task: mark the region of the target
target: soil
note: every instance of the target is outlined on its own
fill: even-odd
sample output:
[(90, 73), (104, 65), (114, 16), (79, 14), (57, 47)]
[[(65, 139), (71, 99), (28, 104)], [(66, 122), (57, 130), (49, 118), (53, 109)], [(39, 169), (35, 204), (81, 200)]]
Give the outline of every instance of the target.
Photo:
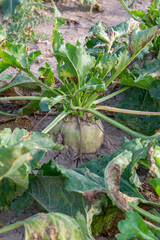
[[(107, 27), (110, 27), (126, 20), (130, 18), (130, 16), (123, 7), (117, 0), (102, 0), (100, 1), (103, 7), (103, 12), (100, 12), (94, 9), (91, 17), (89, 14), (90, 6), (83, 6), (79, 3), (80, 1), (71, 0), (64, 3), (60, 1), (58, 3), (58, 7), (63, 17), (67, 20), (66, 24), (62, 26), (62, 30), (66, 42), (76, 43), (78, 39), (83, 45), (85, 38), (88, 34), (89, 30), (92, 25), (101, 20), (102, 20)], [(56, 61), (53, 56), (52, 51), (52, 34), (53, 20), (36, 27), (36, 31), (44, 33), (48, 35), (48, 40), (39, 40), (35, 43), (30, 43), (28, 46), (29, 49), (36, 50), (40, 49), (42, 53), (32, 68), (32, 72), (38, 76), (38, 70), (40, 66), (44, 66), (47, 61), (51, 66), (56, 76)], [(116, 151), (122, 144), (124, 136), (131, 139), (131, 136), (105, 122), (104, 123), (104, 129), (105, 139), (103, 144), (99, 151), (94, 154), (83, 154), (83, 163), (106, 154)], [(30, 130), (34, 130), (41, 131), (52, 121), (55, 114), (53, 113), (45, 118), (45, 120), (40, 122), (38, 126), (35, 128), (36, 124), (45, 116), (44, 113), (40, 113), (33, 116), (26, 117), (21, 119), (16, 119), (1, 116), (0, 121), (0, 131), (6, 127), (9, 127), (13, 129), (16, 127), (23, 128)], [(78, 159), (79, 159), (79, 154), (76, 149), (65, 147), (67, 148), (61, 151), (54, 151), (47, 153), (41, 164), (42, 164), (52, 158), (60, 164), (66, 167), (75, 167)], [(0, 213), (0, 222), (1, 226), (10, 224), (27, 217), (33, 214), (33, 212), (28, 212), (27, 215), (19, 217), (15, 212), (9, 210), (4, 212)], [(4, 235), (0, 235), (0, 239), (5, 240), (17, 240), (24, 239), (24, 231), (22, 227), (20, 229), (12, 231)], [(19, 108), (13, 103), (9, 102), (5, 103), (0, 101), (0, 110), (10, 113), (16, 112)], [(138, 0), (134, 6), (136, 9), (145, 9), (150, 4), (151, 0)], [(114, 237), (102, 236), (95, 239), (104, 240), (111, 240), (115, 239)], [(116, 97), (109, 102), (109, 105), (114, 106), (119, 97)], [(0, 12), (0, 22), (3, 22), (2, 14)], [(11, 69), (8, 71), (13, 74), (16, 73)]]

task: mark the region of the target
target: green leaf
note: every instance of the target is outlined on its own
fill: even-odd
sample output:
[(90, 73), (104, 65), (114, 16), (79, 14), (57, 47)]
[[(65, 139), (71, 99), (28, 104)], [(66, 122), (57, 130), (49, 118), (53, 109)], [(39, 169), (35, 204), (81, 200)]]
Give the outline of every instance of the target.
[[(152, 98), (148, 92), (144, 90), (136, 88), (128, 89), (125, 93), (125, 98), (116, 105), (121, 108), (135, 110), (146, 111), (159, 112), (160, 110), (160, 100)], [(145, 116), (126, 114), (117, 114), (116, 116), (116, 120), (131, 128), (132, 129), (142, 133), (146, 135), (150, 135), (154, 134), (156, 130), (160, 128), (160, 117), (158, 116)]]
[(57, 59), (57, 62), (60, 58), (62, 63), (63, 62), (59, 67), (60, 71), (60, 78), (67, 78), (71, 79), (75, 82), (79, 82), (79, 84), (87, 77), (89, 69), (94, 66), (95, 62), (95, 59), (89, 55), (90, 54), (85, 53), (84, 49), (80, 46), (75, 46), (69, 43), (65, 44), (62, 44), (59, 48), (54, 51), (54, 54)]
[(4, 19), (7, 19), (12, 16), (15, 12), (16, 7), (24, 2), (24, 0), (3, 0), (2, 5), (2, 10), (4, 14)]
[[(109, 52), (111, 48), (112, 50), (113, 43), (123, 37), (127, 37), (133, 30), (134, 28), (138, 27), (139, 23), (132, 19), (130, 20), (128, 20), (110, 28), (105, 28), (102, 21), (101, 21), (97, 23), (91, 27), (90, 32), (95, 38), (93, 39), (97, 38), (107, 45), (108, 46), (108, 50)], [(92, 41), (96, 41), (94, 40), (92, 39)], [(98, 42), (97, 43), (98, 45)]]
[[(81, 193), (68, 191), (64, 188), (64, 182), (62, 177), (56, 176), (44, 176), (40, 173), (36, 176), (31, 176), (29, 189), (25, 192), (25, 196), (27, 195), (28, 200), (26, 203), (25, 208), (30, 208), (34, 205), (35, 208), (41, 209), (41, 211), (52, 212), (59, 212), (64, 213), (71, 216), (76, 216), (77, 212), (79, 211), (85, 215), (85, 211), (84, 207), (88, 205), (83, 196)], [(17, 210), (15, 211), (20, 211), (21, 205), (24, 207), (23, 197), (18, 199), (12, 204), (12, 209)]]
[(134, 76), (133, 71), (132, 73), (129, 69), (125, 69), (118, 77), (120, 81), (119, 83), (123, 85), (133, 86), (148, 90), (149, 90), (150, 85), (156, 80), (155, 78), (150, 75), (149, 76), (145, 75), (141, 75), (138, 77)]
[(83, 168), (67, 169), (63, 167), (57, 163), (52, 160), (48, 164), (44, 164), (41, 168), (40, 170), (42, 170), (44, 176), (62, 176), (64, 180), (64, 188), (68, 191), (74, 192), (78, 192), (82, 193), (83, 192), (96, 190), (100, 190), (104, 189), (104, 179), (95, 174), (90, 171), (89, 170), (89, 169), (85, 167)]
[(23, 72), (28, 72), (30, 68), (30, 66), (41, 53), (40, 51), (37, 51), (30, 53), (28, 56), (27, 51), (27, 47), (24, 45), (20, 44), (16, 44), (8, 42), (3, 42), (0, 47), (0, 59), (1, 57), (3, 61), (0, 66), (0, 72), (4, 71), (4, 66), (7, 65), (8, 67), (8, 65), (19, 68), (19, 69), (25, 71)]
[(8, 148), (4, 147), (1, 147), (0, 150), (1, 154), (0, 155), (0, 167), (1, 165), (0, 172), (0, 180), (1, 180), (5, 177), (7, 177), (12, 174), (21, 166), (26, 162), (31, 160), (32, 158), (31, 153), (30, 155), (30, 150), (29, 150), (21, 144), (21, 145)]
[(14, 77), (12, 75), (5, 73), (0, 76), (0, 80), (4, 81), (4, 80), (8, 79), (7, 80), (9, 79), (10, 80)]
[[(5, 128), (4, 130), (0, 132), (0, 146), (9, 146), (7, 147), (13, 146), (19, 143), (19, 142), (23, 144), (26, 147), (32, 150), (33, 152), (42, 150), (46, 152), (49, 151), (55, 147), (56, 145), (53, 141), (51, 136), (50, 135), (38, 132), (28, 132), (28, 131), (24, 129), (20, 129), (16, 128), (12, 133), (10, 129)], [(45, 142), (44, 140), (45, 138)]]
[[(20, 109), (19, 108), (18, 114), (21, 115), (26, 115), (31, 114), (39, 110), (40, 110), (40, 101), (34, 100), (32, 100), (32, 101)], [(54, 93), (50, 91), (44, 91), (41, 95), (37, 94), (36, 96), (47, 97), (47, 98), (56, 97), (56, 94), (54, 97)]]
[(137, 213), (136, 212), (128, 211), (126, 214), (126, 218), (125, 220), (121, 220), (118, 224), (118, 229), (119, 229), (121, 233), (116, 235), (117, 240), (125, 240), (130, 239), (134, 237), (137, 237), (141, 239), (142, 240), (158, 240), (158, 239), (149, 229), (147, 225), (143, 220), (141, 216)]
[(144, 30), (140, 31), (134, 30), (132, 34), (131, 33), (131, 37), (129, 47), (129, 51), (131, 55), (132, 56), (138, 53), (142, 48), (143, 47), (147, 45), (155, 36), (156, 35), (158, 34), (159, 30), (159, 26), (154, 26), (154, 27)]
[(160, 197), (160, 178), (150, 178), (149, 181), (151, 183), (159, 197)]
[(40, 100), (40, 107), (42, 111), (49, 111), (51, 110), (51, 106), (52, 107), (58, 103), (61, 103), (64, 99), (64, 97), (60, 95), (54, 98), (53, 97), (49, 98), (46, 97), (42, 98), (41, 102)]
[(0, 44), (2, 40), (3, 41), (6, 37), (6, 32), (2, 25), (0, 23)]
[(99, 78), (104, 79), (115, 65), (117, 63), (117, 59), (116, 55), (112, 55), (112, 57), (110, 54), (106, 53), (102, 54), (103, 53), (99, 53), (98, 56), (97, 62), (94, 68), (93, 75), (91, 72), (91, 74), (94, 78), (94, 73), (96, 77), (97, 73), (99, 77)]
[(105, 87), (105, 83), (101, 80), (103, 79), (98, 78), (94, 78), (90, 80), (79, 89), (81, 91), (85, 90), (92, 91), (90, 90), (97, 91), (105, 91), (108, 89)]
[[(42, 90), (41, 89), (41, 87), (36, 85), (38, 84), (32, 79), (24, 75), (20, 72), (19, 72), (17, 76), (11, 80), (11, 81), (8, 85), (8, 83), (4, 86), (0, 87), (0, 92), (2, 92), (10, 88), (15, 87), (21, 85), (24, 87), (26, 87), (37, 90), (38, 91)], [(12, 76), (10, 75), (11, 76), (4, 75), (3, 74), (0, 79), (2, 79), (2, 80), (7, 78), (9, 77), (10, 80)], [(3, 76), (3, 78), (2, 77)]]
[(33, 216), (23, 221), (17, 222), (7, 227), (1, 228), (0, 233), (3, 233), (21, 226), (24, 225), (25, 229), (25, 239), (27, 240), (37, 237), (35, 238), (46, 240), (53, 239), (66, 240), (88, 240), (90, 239), (86, 231), (85, 225), (85, 221), (84, 217), (80, 214), (78, 214), (76, 218), (73, 218), (68, 216), (61, 213), (51, 213), (45, 214), (41, 213)]
[(0, 183), (0, 195), (3, 196), (0, 201), (0, 209), (3, 210), (8, 207), (11, 203), (17, 196), (21, 196), (28, 187), (29, 182), (28, 180), (28, 176), (31, 170), (37, 167), (45, 152), (49, 151), (53, 149), (60, 149), (60, 147), (52, 142), (52, 137), (46, 134), (41, 133), (37, 132), (33, 132), (29, 133), (24, 129), (20, 129), (16, 128), (12, 134), (11, 130), (7, 128), (0, 132), (0, 180), (4, 179)]
[(54, 80), (54, 74), (51, 69), (50, 65), (47, 63), (46, 62), (46, 67), (43, 67), (39, 68), (40, 78), (41, 79), (45, 81), (43, 82), (45, 82), (50, 86), (54, 86), (55, 81)]
[(121, 209), (126, 211), (130, 209), (130, 207), (128, 204), (128, 202), (133, 202), (131, 201), (138, 200), (134, 197), (132, 197), (128, 196), (120, 191), (120, 183), (121, 175), (125, 168), (129, 165), (132, 160), (132, 152), (126, 150), (123, 152), (111, 161), (107, 166), (105, 170), (105, 184), (107, 192), (108, 195), (113, 202)]
[(62, 44), (64, 43), (64, 39), (62, 33), (58, 30), (60, 30), (61, 25), (65, 24), (65, 19), (60, 17), (56, 17), (58, 18), (55, 18), (54, 22), (53, 31), (52, 39), (53, 47), (53, 52)]
[(151, 84), (149, 88), (149, 92), (151, 96), (152, 97), (158, 99), (160, 99), (160, 93), (159, 95), (160, 89), (160, 80), (157, 80), (155, 81)]
[(61, 25), (65, 23), (63, 18), (56, 18), (54, 25), (53, 32), (53, 45), (54, 55), (56, 58), (58, 62), (58, 67), (59, 77), (63, 80), (68, 78), (76, 83), (78, 82), (80, 87), (80, 83), (87, 77), (89, 69), (94, 66), (95, 62), (95, 58), (86, 53), (83, 47), (81, 47), (80, 43), (75, 46), (69, 43), (65, 43), (62, 34), (59, 30)]
[(160, 167), (160, 146), (156, 146), (154, 150), (154, 154), (153, 155)]

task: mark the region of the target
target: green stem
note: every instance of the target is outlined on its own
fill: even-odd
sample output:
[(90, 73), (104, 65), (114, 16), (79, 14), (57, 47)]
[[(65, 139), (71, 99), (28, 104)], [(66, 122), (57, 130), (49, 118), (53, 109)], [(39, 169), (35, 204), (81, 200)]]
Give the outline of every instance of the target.
[(90, 11), (89, 15), (90, 14), (91, 17), (92, 13), (94, 4), (94, 0), (92, 0)]
[(59, 95), (59, 94), (56, 89), (54, 89), (50, 87), (35, 77), (32, 73), (27, 71), (26, 73), (33, 79), (42, 86), (48, 90), (52, 92), (57, 95)]
[(156, 216), (155, 216), (152, 214), (144, 210), (137, 206), (132, 203), (128, 203), (133, 209), (134, 210), (142, 215), (155, 222), (159, 224), (160, 224), (160, 218)]
[(131, 12), (130, 10), (123, 0), (119, 0), (119, 1), (123, 6), (126, 10), (131, 16), (134, 20), (139, 21)]
[(97, 99), (99, 95), (95, 92), (89, 97), (88, 96), (87, 103), (87, 104), (82, 107), (87, 108), (92, 104), (93, 104), (93, 102)]
[(127, 109), (115, 108), (117, 107), (104, 106), (98, 105), (95, 109), (95, 110), (99, 110), (112, 112), (119, 113), (129, 114), (140, 115), (155, 116), (160, 116), (160, 112), (156, 112), (140, 111)]
[(47, 133), (56, 125), (64, 118), (69, 114), (70, 114), (70, 112), (66, 112), (64, 111), (58, 115), (42, 132), (43, 133)]
[(144, 139), (150, 139), (154, 138), (154, 134), (153, 136), (147, 136), (132, 130), (125, 126), (120, 123), (119, 123), (112, 119), (106, 116), (98, 111), (95, 110), (90, 108), (85, 108), (87, 109), (81, 109), (82, 111), (89, 112), (98, 117), (106, 121), (120, 129), (136, 137)]
[(153, 225), (153, 224), (149, 222), (144, 220), (144, 221), (148, 226), (148, 227), (157, 231), (160, 232), (160, 228), (155, 225)]
[(43, 97), (31, 96), (12, 96), (10, 97), (2, 97), (1, 96), (0, 101), (15, 100), (34, 100), (41, 101), (39, 100), (43, 99)]
[(13, 117), (17, 117), (19, 115), (15, 114), (11, 114), (0, 111), (0, 114), (7, 116)]
[(10, 225), (2, 228), (1, 230), (0, 228), (0, 234), (13, 230), (22, 226), (23, 224), (23, 222), (17, 222), (15, 223)]
[(122, 88), (104, 97), (96, 100), (92, 103), (94, 104), (98, 104), (112, 98), (121, 93), (129, 89), (130, 88), (132, 87), (128, 86), (123, 88)]

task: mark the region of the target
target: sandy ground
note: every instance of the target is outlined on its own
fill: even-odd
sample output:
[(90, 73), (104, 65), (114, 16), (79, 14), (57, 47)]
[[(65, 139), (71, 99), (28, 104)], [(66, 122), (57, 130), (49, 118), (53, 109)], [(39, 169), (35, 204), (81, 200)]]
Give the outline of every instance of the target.
[[(85, 37), (88, 35), (89, 28), (95, 23), (101, 20), (109, 27), (117, 24), (130, 18), (129, 14), (125, 10), (121, 4), (116, 0), (102, 0), (101, 2), (104, 8), (104, 12), (100, 12), (93, 10), (92, 16), (89, 16), (89, 6), (81, 6), (78, 1), (70, 1), (66, 4), (59, 3), (59, 9), (63, 17), (67, 18), (67, 23), (62, 26), (62, 31), (64, 35), (66, 42), (75, 43), (78, 39), (83, 45)], [(53, 56), (52, 51), (52, 46), (51, 42), (52, 38), (52, 32), (53, 22), (51, 21), (41, 25), (36, 28), (36, 32), (37, 31), (43, 32), (48, 35), (48, 40), (40, 40), (36, 43), (29, 44), (29, 48), (34, 50), (39, 49), (41, 50), (42, 54), (38, 59), (32, 68), (33, 73), (37, 74), (39, 66), (44, 66), (45, 62), (49, 63), (54, 71), (56, 71), (56, 62)], [(123, 141), (124, 136), (131, 138), (131, 136), (116, 128), (107, 123), (104, 123), (105, 139), (104, 143), (99, 151), (95, 154), (83, 155), (83, 162), (87, 161), (91, 159), (96, 158), (104, 154), (107, 154), (113, 152), (121, 146)], [(75, 164), (73, 160), (76, 156), (78, 152), (71, 151), (70, 149), (66, 149), (61, 152), (57, 151), (51, 152), (47, 154), (43, 162), (45, 162), (51, 158), (53, 158), (61, 164), (66, 167), (74, 167)], [(0, 213), (0, 224), (7, 225), (15, 222), (19, 220), (27, 217), (33, 213), (29, 213), (20, 217), (15, 213), (9, 210), (4, 212)], [(0, 236), (0, 240), (20, 240), (24, 239), (24, 232), (23, 228), (21, 228)], [(135, 7), (139, 9), (145, 9), (149, 4), (150, 0), (138, 0)], [(52, 120), (54, 116), (50, 116), (38, 126), (36, 130), (40, 131), (46, 127)], [(5, 127), (10, 127), (11, 123), (0, 124), (0, 129), (3, 129)], [(106, 236), (97, 238), (103, 240), (111, 240), (116, 239), (113, 237), (111, 238)], [(38, 115), (37, 119), (32, 119), (34, 125), (43, 117)], [(116, 98), (109, 102), (109, 105), (114, 106), (116, 100), (119, 100)], [(16, 106), (10, 103), (10, 109), (16, 108)], [(0, 109), (4, 110), (5, 106), (0, 104)], [(0, 15), (0, 22), (3, 22), (2, 15)]]

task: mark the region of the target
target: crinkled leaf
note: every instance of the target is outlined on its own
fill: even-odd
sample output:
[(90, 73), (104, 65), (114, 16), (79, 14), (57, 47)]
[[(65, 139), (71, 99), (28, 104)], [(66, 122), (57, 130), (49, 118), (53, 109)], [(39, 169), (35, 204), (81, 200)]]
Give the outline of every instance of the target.
[(120, 185), (121, 175), (124, 170), (129, 164), (132, 160), (132, 152), (125, 150), (125, 151), (112, 160), (107, 166), (105, 170), (105, 184), (107, 192), (108, 195), (117, 206), (121, 209), (126, 211), (130, 209), (130, 207), (127, 202), (131, 202), (135, 200), (137, 198), (128, 196), (120, 191)]
[(26, 46), (21, 44), (15, 44), (8, 42), (3, 42), (0, 47), (0, 59), (1, 57), (3, 61), (1, 65), (0, 66), (0, 71), (1, 73), (4, 68), (3, 64), (4, 65), (8, 65), (19, 68), (19, 69), (25, 71), (23, 72), (28, 72), (30, 68), (30, 66), (36, 59), (41, 53), (40, 51), (36, 51), (31, 53), (28, 55)]
[(82, 85), (84, 86), (80, 88), (80, 91), (84, 90), (88, 90), (91, 91), (89, 90), (98, 91), (105, 91), (108, 89), (105, 87), (105, 83), (101, 80), (103, 79), (98, 78), (94, 78), (90, 80), (84, 85)]
[[(77, 168), (71, 169), (67, 169), (52, 160), (48, 163), (43, 165), (40, 169), (40, 174), (33, 178), (33, 182), (31, 182), (31, 186), (28, 192), (27, 192), (20, 198), (15, 201), (12, 205), (12, 209), (18, 211), (22, 211), (32, 206), (34, 207), (33, 203), (40, 204), (42, 209), (47, 211), (55, 209), (59, 209), (60, 203), (56, 202), (56, 205), (52, 205), (50, 200), (53, 198), (55, 199), (54, 195), (59, 192), (59, 195), (61, 195), (61, 191), (67, 195), (61, 200), (63, 200), (73, 193), (81, 194), (82, 193), (84, 194), (88, 192), (92, 193), (92, 192), (96, 191), (98, 192), (105, 191), (104, 176), (104, 170), (110, 161), (120, 154), (123, 154), (125, 149), (133, 152), (133, 156), (136, 153), (135, 161), (140, 158), (144, 159), (146, 151), (147, 144), (144, 140), (142, 143), (140, 139), (135, 139), (130, 141), (125, 139), (123, 146), (116, 152), (102, 157), (98, 159), (92, 160), (85, 164), (84, 164)], [(120, 190), (126, 194), (130, 196), (137, 197), (141, 198), (141, 195), (133, 184), (131, 184), (129, 180), (132, 175), (129, 171), (133, 172), (132, 167), (131, 167), (124, 171), (121, 180), (121, 186)], [(143, 154), (138, 155), (137, 151), (138, 152), (143, 152)], [(134, 170), (135, 169), (136, 162), (133, 166)], [(45, 191), (45, 182), (47, 187)], [(63, 211), (62, 207), (60, 210)], [(76, 205), (73, 203), (74, 207)], [(42, 204), (45, 203), (45, 205)], [(67, 206), (66, 209), (67, 212)]]
[[(17, 76), (14, 78), (13, 79), (10, 83), (5, 85), (6, 86), (2, 86), (0, 89), (0, 92), (2, 92), (10, 88), (15, 87), (21, 85), (23, 85), (25, 87), (31, 88), (36, 90), (39, 91), (41, 90), (40, 86), (37, 86), (37, 83), (32, 79), (24, 75), (20, 72), (19, 72)], [(2, 77), (1, 76), (2, 81), (4, 78), (5, 80), (7, 76), (5, 74), (2, 79)], [(11, 78), (8, 75), (9, 79)]]
[(95, 60), (93, 56), (92, 58), (89, 54), (85, 53), (84, 49), (80, 46), (75, 46), (69, 43), (65, 44), (64, 43), (54, 51), (54, 54), (58, 61), (61, 60), (60, 69), (60, 77), (63, 78), (67, 78), (71, 79), (75, 82), (81, 82), (85, 79), (88, 74), (89, 69), (94, 66), (95, 62)]
[(28, 62), (29, 66), (33, 64), (37, 58), (41, 55), (41, 51), (39, 50), (32, 52), (29, 53), (28, 58)]
[(62, 33), (58, 30), (60, 30), (61, 25), (65, 24), (65, 19), (60, 17), (56, 17), (58, 18), (55, 18), (54, 22), (53, 31), (52, 39), (53, 47), (53, 51), (55, 51), (60, 45), (64, 43), (64, 39)]
[(54, 98), (53, 97), (49, 98), (46, 97), (42, 98), (42, 99), (39, 104), (40, 104), (40, 107), (42, 111), (49, 111), (51, 110), (51, 106), (52, 107), (58, 103), (61, 103), (63, 101), (64, 97), (60, 95)]
[(11, 147), (16, 145), (20, 143), (24, 145), (23, 146), (29, 149), (30, 149), (33, 159), (30, 164), (31, 164), (32, 168), (35, 168), (44, 155), (44, 152), (50, 151), (50, 150), (55, 148), (57, 151), (57, 148), (61, 149), (61, 146), (54, 143), (51, 136), (50, 135), (38, 132), (30, 132), (30, 134), (27, 130), (23, 129), (20, 129), (16, 128), (12, 134), (11, 130), (7, 128), (0, 132), (0, 146), (6, 146)]
[(139, 31), (136, 30), (135, 29), (131, 35), (129, 47), (129, 51), (131, 55), (132, 56), (136, 54), (140, 51), (150, 42), (154, 39), (155, 35), (157, 35), (159, 32), (159, 26), (154, 26), (154, 27), (147, 29)]
[[(116, 105), (119, 107), (125, 109), (138, 110), (142, 111), (159, 112), (160, 110), (160, 100), (156, 99), (153, 99), (148, 92), (142, 89), (134, 88), (127, 90), (125, 94), (125, 98)], [(129, 127), (146, 135), (150, 135), (154, 134), (156, 130), (160, 128), (160, 117), (158, 116), (148, 116), (124, 114), (117, 114), (116, 117), (117, 120), (125, 125), (129, 126)]]
[(149, 181), (151, 183), (159, 197), (160, 197), (160, 178), (150, 178)]
[(125, 220), (121, 220), (118, 224), (118, 229), (119, 229), (121, 233), (116, 235), (117, 240), (125, 240), (130, 239), (134, 237), (137, 237), (141, 239), (142, 240), (158, 240), (158, 239), (149, 229), (147, 225), (144, 221), (142, 217), (137, 213), (132, 211), (128, 211), (126, 214), (126, 218)]
[[(88, 240), (90, 239), (87, 233), (87, 231), (85, 227), (85, 218), (80, 214), (75, 218), (70, 217), (61, 213), (51, 213), (45, 214), (41, 213), (33, 216), (23, 221), (18, 222), (11, 225), (9, 226), (13, 229), (14, 229), (20, 226), (24, 225), (25, 229), (25, 240), (30, 240), (34, 238), (36, 238), (46, 240), (53, 239), (66, 240)], [(1, 232), (7, 232), (7, 227), (3, 228)]]
[(45, 82), (50, 86), (54, 86), (55, 81), (54, 80), (54, 74), (52, 70), (51, 69), (50, 65), (47, 63), (46, 62), (46, 67), (43, 67), (39, 68), (40, 78), (41, 79), (45, 81), (43, 82)]
[(18, 196), (21, 196), (23, 193), (28, 187), (28, 175), (31, 170), (31, 169), (27, 162), (31, 160), (32, 160), (32, 156), (30, 152), (30, 150), (23, 146), (23, 144), (13, 146), (9, 147), (0, 147), (0, 180), (1, 178), (0, 185), (0, 197), (1, 195), (0, 204), (0, 209), (3, 210), (7, 209), (10, 205), (13, 200)]
[(26, 162), (32, 160), (32, 155), (30, 154), (30, 150), (29, 150), (24, 146), (21, 143), (19, 146), (15, 146), (7, 148), (5, 147), (1, 147), (0, 150), (0, 179), (1, 181), (4, 177), (8, 177), (8, 176), (13, 174), (16, 170)]
[(0, 195), (3, 196), (0, 201), (0, 209), (3, 210), (8, 207), (9, 207), (11, 203), (17, 196), (21, 196), (25, 190), (27, 190), (29, 182), (28, 177), (31, 170), (38, 166), (39, 162), (44, 156), (44, 151), (49, 151), (53, 148), (56, 149), (61, 147), (53, 143), (52, 137), (46, 134), (42, 134), (38, 132), (32, 132), (30, 133), (23, 129), (15, 129), (12, 134), (11, 130), (7, 128), (0, 132), (0, 179), (4, 178), (0, 183)]
[(29, 189), (25, 192), (25, 195), (29, 195), (27, 197), (27, 201), (25, 202), (25, 206), (24, 206), (23, 197), (16, 200), (12, 205), (12, 209), (19, 211), (21, 210), (21, 204), (25, 209), (28, 208), (32, 208), (33, 204), (35, 206), (34, 207), (39, 209), (39, 207), (42, 211), (53, 212), (51, 211), (57, 212), (61, 212), (71, 216), (76, 216), (76, 213), (79, 211), (85, 215), (85, 211), (84, 207), (88, 205), (83, 196), (81, 193), (75, 192), (67, 191), (64, 186), (64, 181), (62, 177), (56, 176), (44, 176), (39, 173), (37, 176), (31, 176)]
[[(96, 77), (97, 73), (98, 73), (99, 78), (104, 79), (115, 65), (117, 61), (117, 59), (116, 55), (112, 55), (105, 53), (104, 54), (100, 53), (98, 55), (98, 59), (93, 71), (93, 76), (94, 78), (94, 73)], [(90, 73), (91, 74), (92, 76), (92, 73)]]
[(26, 147), (35, 151), (37, 151), (42, 150), (46, 152), (52, 150), (50, 149), (54, 149), (55, 144), (56, 145), (53, 141), (51, 136), (50, 135), (38, 132), (28, 132), (28, 131), (24, 129), (20, 129), (16, 128), (12, 133), (10, 129), (6, 128), (4, 130), (0, 132), (0, 146), (9, 146), (7, 147), (13, 146), (19, 143), (21, 143)]
[(98, 235), (97, 232), (98, 229), (98, 233), (101, 233), (103, 228), (102, 224), (103, 222), (101, 218), (100, 223), (99, 225), (96, 218), (94, 222), (94, 218), (97, 216), (98, 218), (99, 216), (103, 211), (104, 213), (104, 209), (106, 209), (108, 205), (108, 200), (106, 196), (107, 195), (101, 194), (100, 197), (93, 202), (92, 206), (88, 212), (87, 215), (87, 220), (88, 228), (90, 232), (90, 234), (93, 233), (94, 235)]
[(148, 76), (143, 76), (141, 75), (140, 77), (136, 78), (132, 72), (128, 69), (125, 69), (118, 77), (120, 81), (119, 83), (124, 85), (133, 86), (148, 90), (152, 82), (154, 82), (156, 79), (150, 75)]
[(61, 25), (64, 24), (64, 19), (58, 17), (55, 21), (53, 31), (53, 45), (54, 55), (56, 58), (59, 64), (58, 65), (58, 70), (60, 78), (65, 79), (70, 78), (68, 79), (72, 79), (75, 83), (79, 82), (79, 84), (87, 77), (89, 69), (94, 66), (95, 62), (95, 58), (86, 53), (83, 47), (81, 47), (79, 43), (75, 46), (69, 43), (65, 43), (62, 34), (59, 30)]
[(114, 42), (119, 39), (123, 37), (127, 37), (133, 30), (134, 28), (138, 27), (139, 23), (132, 19), (131, 19), (117, 25), (110, 28), (105, 28), (102, 21), (101, 21), (97, 23), (91, 27), (90, 31), (94, 37), (98, 38), (100, 40), (105, 43), (106, 43), (110, 50)]
[[(159, 26), (155, 26), (148, 29), (142, 30), (138, 27), (140, 23), (133, 21), (135, 20), (129, 20), (129, 21), (108, 29), (103, 26), (102, 22), (97, 23), (96, 25), (92, 26), (91, 31), (95, 37), (99, 39), (108, 46), (107, 52), (112, 53), (112, 56), (115, 56), (117, 60), (114, 64), (110, 70), (111, 70), (111, 74), (106, 82), (107, 87), (122, 71), (123, 71), (144, 48), (148, 46), (148, 45), (155, 37), (159, 32)], [(124, 42), (118, 42), (118, 40), (123, 37), (128, 37), (128, 41)], [(94, 46), (92, 50), (96, 48), (95, 43), (93, 43), (93, 47)], [(133, 84), (133, 80), (131, 77), (131, 85)], [(91, 53), (91, 48), (89, 50)], [(106, 48), (106, 46), (103, 47)]]
[(92, 173), (88, 168), (83, 168), (67, 169), (63, 167), (57, 163), (52, 160), (47, 164), (44, 164), (41, 168), (40, 170), (43, 171), (43, 175), (46, 176), (62, 176), (65, 181), (64, 182), (64, 188), (68, 191), (73, 191), (82, 193), (83, 192), (96, 190), (100, 190), (104, 189), (104, 182), (103, 178), (102, 178), (96, 174)]

